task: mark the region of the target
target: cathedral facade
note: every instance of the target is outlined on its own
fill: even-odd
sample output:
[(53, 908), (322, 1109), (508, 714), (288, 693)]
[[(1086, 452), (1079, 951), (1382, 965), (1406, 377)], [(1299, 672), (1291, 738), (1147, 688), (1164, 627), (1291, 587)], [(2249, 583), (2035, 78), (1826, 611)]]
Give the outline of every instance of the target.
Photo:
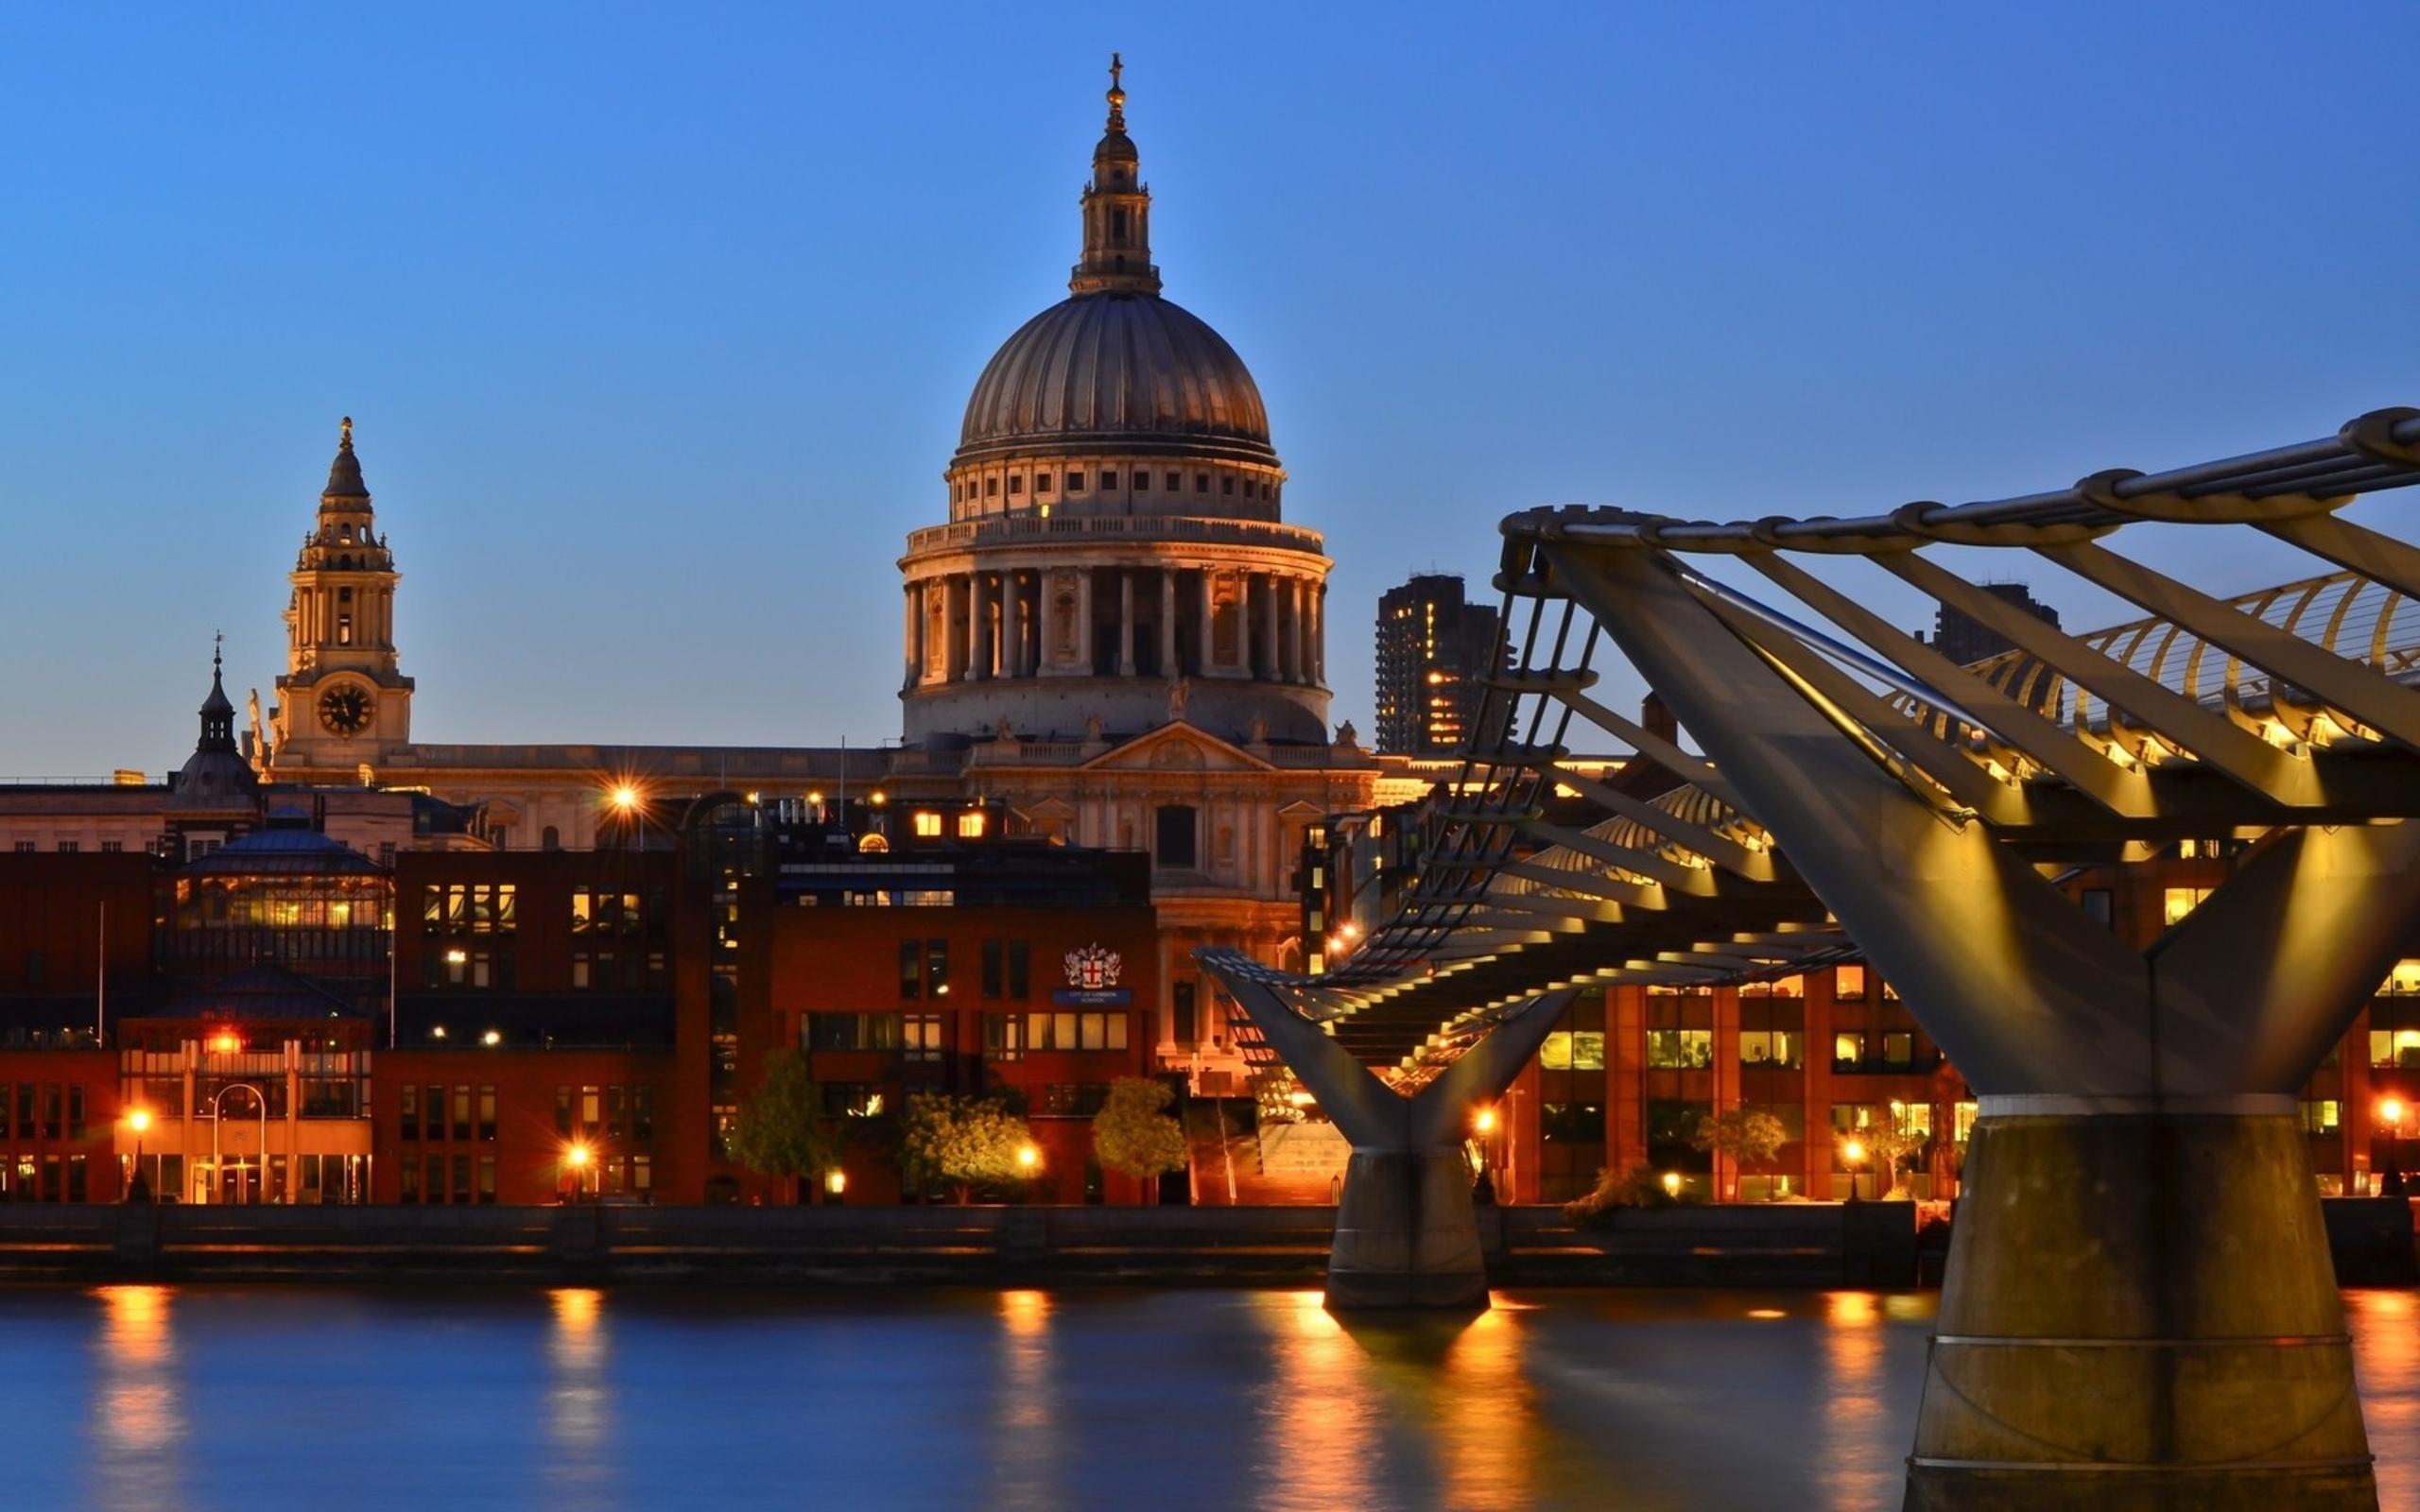
[(251, 746), (263, 778), (274, 783), (413, 789), (476, 812), (475, 833), (497, 849), (589, 849), (667, 825), (707, 795), (731, 792), (867, 831), (928, 834), (981, 803), (1017, 832), (1089, 848), (1147, 852), (1161, 926), (1150, 1038), (1167, 1065), (1239, 1074), (1243, 1067), (1190, 953), (1216, 943), (1298, 967), (1304, 953), (1294, 873), (1306, 834), (1329, 813), (1370, 807), (1381, 768), (1346, 726), (1331, 731), (1325, 673), (1326, 573), (1321, 535), (1282, 520), (1286, 476), (1250, 369), (1210, 325), (1164, 296), (1149, 236), (1151, 205), (1114, 68), (1107, 122), (1080, 206), (1081, 243), (1067, 296), (1009, 336), (977, 379), (944, 477), (944, 521), (908, 533), (903, 574), (902, 745), (877, 749), (416, 743), (410, 736), (414, 682), (400, 670), (396, 558), (379, 527), (348, 422), (290, 582), (287, 658), (266, 725), (254, 710)]

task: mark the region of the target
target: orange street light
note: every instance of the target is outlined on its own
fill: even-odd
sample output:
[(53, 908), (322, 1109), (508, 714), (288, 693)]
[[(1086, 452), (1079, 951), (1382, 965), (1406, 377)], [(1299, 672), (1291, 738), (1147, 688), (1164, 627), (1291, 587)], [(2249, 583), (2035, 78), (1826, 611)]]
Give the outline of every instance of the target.
[(1021, 1172), (1029, 1177), (1040, 1164), (1040, 1152), (1034, 1144), (1028, 1143), (1020, 1145), (1016, 1153), (1016, 1160)]
[(1474, 1125), (1478, 1133), (1484, 1135), (1491, 1133), (1495, 1128), (1496, 1117), (1494, 1108), (1481, 1108), (1476, 1112)]
[(1865, 1159), (1865, 1147), (1860, 1140), (1851, 1139), (1841, 1146), (1842, 1160), (1848, 1172), (1850, 1186), (1847, 1201), (1854, 1202), (1859, 1200), (1858, 1188), (1858, 1167)]
[(136, 1108), (128, 1114), (127, 1123), (135, 1135), (135, 1149), (132, 1178), (127, 1185), (125, 1195), (128, 1201), (149, 1201), (149, 1190), (143, 1174), (143, 1137), (151, 1123), (150, 1115), (147, 1108)]

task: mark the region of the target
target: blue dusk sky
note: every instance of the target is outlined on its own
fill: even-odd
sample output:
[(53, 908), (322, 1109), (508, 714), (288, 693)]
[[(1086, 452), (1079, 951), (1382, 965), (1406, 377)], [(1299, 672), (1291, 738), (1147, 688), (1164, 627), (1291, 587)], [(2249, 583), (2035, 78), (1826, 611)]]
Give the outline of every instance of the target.
[[(404, 573), (398, 633), (421, 740), (871, 744), (897, 736), (900, 596), (893, 564), (908, 529), (938, 522), (964, 397), (995, 345), (1063, 292), (1111, 49), (1122, 49), (1168, 295), (1221, 330), (1257, 374), (1290, 475), (1287, 518), (1327, 533), (1335, 715), (1370, 729), (1370, 631), (1377, 593), (1413, 571), (1462, 572), (1484, 596), (1501, 515), (1543, 503), (1599, 503), (1712, 517), (1843, 512), (2032, 491), (2107, 467), (2156, 468), (2324, 435), (2363, 409), (2420, 402), (2419, 210), (2407, 173), (2420, 97), (2392, 60), (2420, 52), (2420, 8), (2204, 5), (1132, 8), (749, 6), (10, 7), (0, 30), (0, 776), (162, 771), (189, 751), (216, 629), (236, 701), (282, 670), (287, 573), (346, 414)], [(2163, 561), (2210, 589), (2244, 589), (2314, 570), (2277, 547), (2203, 540), (2154, 541)], [(1970, 569), (2037, 583), (2078, 628), (2127, 617), (2020, 558)], [(1930, 606), (1876, 593), (1905, 625), (1928, 624)], [(2392, 524), (2411, 509), (2391, 495), (2360, 507)]]

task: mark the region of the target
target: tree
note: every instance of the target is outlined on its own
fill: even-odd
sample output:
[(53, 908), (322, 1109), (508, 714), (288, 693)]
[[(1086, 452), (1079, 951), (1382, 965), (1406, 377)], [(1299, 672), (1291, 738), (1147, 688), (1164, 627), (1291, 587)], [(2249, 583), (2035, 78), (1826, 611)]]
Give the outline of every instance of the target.
[(1018, 1180), (1030, 1173), (1019, 1157), (1033, 1147), (1028, 1126), (998, 1098), (921, 1091), (908, 1097), (901, 1125), (901, 1149), (904, 1172), (912, 1185), (920, 1187), (936, 1180), (950, 1186), (957, 1203), (969, 1203), (975, 1186)]
[(770, 1051), (764, 1058), (765, 1076), (755, 1091), (742, 1106), (724, 1140), (732, 1160), (757, 1173), (802, 1181), (836, 1165), (843, 1145), (825, 1125), (821, 1090), (814, 1078), (807, 1056), (798, 1049), (786, 1048)]
[(1736, 1201), (1738, 1172), (1770, 1164), (1789, 1137), (1787, 1128), (1780, 1119), (1760, 1109), (1735, 1107), (1719, 1114), (1703, 1117), (1692, 1142), (1695, 1148), (1730, 1159), (1733, 1163), (1730, 1197)]
[(1102, 1167), (1142, 1181), (1185, 1167), (1188, 1153), (1186, 1141), (1179, 1123), (1164, 1111), (1173, 1100), (1172, 1090), (1164, 1084), (1141, 1078), (1122, 1077), (1112, 1082), (1105, 1103), (1093, 1121), (1093, 1145)]
[(1877, 1192), (1886, 1198), (1899, 1192), (1907, 1158), (1922, 1147), (1925, 1139), (1910, 1127), (1902, 1104), (1893, 1103), (1889, 1121), (1857, 1128), (1841, 1136), (1842, 1147), (1853, 1142), (1861, 1147), (1861, 1161), (1850, 1162), (1853, 1179), (1858, 1168), (1874, 1172)]

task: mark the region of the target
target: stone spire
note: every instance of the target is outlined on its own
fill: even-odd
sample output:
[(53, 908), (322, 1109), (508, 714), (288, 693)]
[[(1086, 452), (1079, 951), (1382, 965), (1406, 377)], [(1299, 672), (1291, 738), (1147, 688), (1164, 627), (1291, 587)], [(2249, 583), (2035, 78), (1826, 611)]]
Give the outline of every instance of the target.
[(239, 754), (234, 732), (234, 710), (223, 688), (223, 637), (214, 638), (213, 685), (199, 712), (199, 736), (194, 752), (171, 782), (172, 791), (181, 801), (205, 803), (242, 799), (256, 790), (258, 782), (250, 764)]
[(234, 709), (223, 690), (223, 634), (214, 636), (213, 679), (212, 688), (199, 711), (200, 729), (197, 750), (209, 752), (233, 752), (236, 748), (233, 729)]
[(1082, 195), (1083, 255), (1071, 275), (1069, 289), (1077, 295), (1106, 293), (1157, 295), (1162, 287), (1158, 270), (1150, 262), (1149, 232), (1150, 194), (1139, 179), (1139, 154), (1126, 132), (1121, 59), (1113, 53), (1106, 131), (1095, 149), (1092, 180)]

